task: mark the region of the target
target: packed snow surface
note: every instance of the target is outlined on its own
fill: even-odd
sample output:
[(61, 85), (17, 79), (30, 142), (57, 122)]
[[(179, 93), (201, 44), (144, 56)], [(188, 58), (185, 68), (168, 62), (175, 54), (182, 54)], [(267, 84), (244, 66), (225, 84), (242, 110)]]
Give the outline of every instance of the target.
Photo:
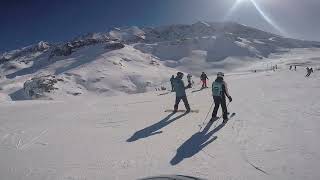
[[(221, 119), (213, 123), (208, 123), (211, 112), (207, 115), (212, 103), (210, 88), (201, 90), (198, 81), (194, 88), (187, 90), (188, 98), (192, 109), (199, 109), (200, 113), (165, 113), (164, 109), (172, 109), (175, 94), (155, 91), (131, 95), (104, 97), (91, 94), (60, 100), (12, 101), (4, 100), (0, 105), (0, 168), (1, 180), (35, 180), (52, 179), (75, 180), (134, 179), (167, 174), (177, 174), (193, 176), (208, 179), (272, 179), (309, 180), (320, 179), (320, 142), (318, 138), (320, 134), (320, 92), (320, 71), (315, 71), (309, 78), (305, 77), (305, 66), (319, 66), (319, 50), (296, 50), (280, 57), (276, 55), (264, 62), (251, 63), (247, 68), (241, 66), (235, 71), (226, 74), (225, 78), (233, 99), (228, 108), (230, 113), (237, 113), (224, 126)], [(267, 68), (272, 63), (280, 67), (274, 72)], [(289, 64), (298, 65), (297, 71), (288, 70)], [(210, 83), (214, 80), (215, 76), (210, 76)], [(7, 99), (0, 94), (1, 99)], [(179, 108), (184, 109), (182, 103)], [(257, 72), (253, 73), (254, 68)]]

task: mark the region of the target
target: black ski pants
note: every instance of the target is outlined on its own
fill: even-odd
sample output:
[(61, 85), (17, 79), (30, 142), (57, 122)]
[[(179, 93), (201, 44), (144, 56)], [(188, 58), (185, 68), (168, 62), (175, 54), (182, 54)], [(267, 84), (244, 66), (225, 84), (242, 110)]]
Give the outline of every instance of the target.
[(186, 110), (190, 110), (190, 107), (186, 96), (181, 96), (183, 97), (176, 97), (174, 108), (175, 112), (176, 111), (178, 110), (178, 106), (181, 100), (183, 101), (185, 106)]
[(212, 115), (213, 118), (217, 116), (217, 113), (220, 105), (221, 103), (221, 106), (223, 114), (223, 119), (228, 119), (227, 113), (228, 111), (227, 112), (226, 98), (224, 97), (215, 96), (213, 97), (215, 105), (214, 108)]
[(174, 89), (174, 85), (172, 81), (171, 84), (171, 91), (174, 92), (175, 90)]

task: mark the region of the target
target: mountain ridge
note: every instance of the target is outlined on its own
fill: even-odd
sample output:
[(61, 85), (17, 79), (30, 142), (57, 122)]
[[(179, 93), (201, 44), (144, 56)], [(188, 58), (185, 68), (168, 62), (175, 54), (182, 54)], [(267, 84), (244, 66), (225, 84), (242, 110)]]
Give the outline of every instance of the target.
[[(104, 32), (91, 32), (82, 34), (70, 39), (63, 42), (55, 43), (51, 43), (44, 41), (40, 41), (37, 43), (24, 47), (7, 51), (0, 53), (0, 63), (2, 58), (5, 58), (6, 55), (12, 54), (18, 51), (27, 49), (31, 47), (39, 46), (39, 44), (46, 44), (50, 47), (53, 46), (57, 46), (68, 43), (73, 41), (90, 40), (111, 40), (113, 36), (109, 34), (111, 34), (115, 31), (122, 31), (131, 30), (135, 28), (138, 31), (149, 32), (153, 30), (158, 31), (165, 31), (176, 30), (182, 27), (201, 29), (202, 28), (212, 28), (212, 33), (223, 32), (227, 34), (230, 33), (239, 32), (236, 34), (248, 35), (244, 33), (239, 30), (246, 30), (252, 32), (260, 33), (278, 38), (282, 38), (301, 41), (307, 42), (311, 42), (315, 44), (315, 46), (319, 47), (320, 43), (316, 41), (312, 41), (302, 40), (291, 38), (286, 38), (280, 35), (275, 34), (268, 32), (255, 28), (234, 22), (211, 22), (199, 21), (192, 24), (176, 24), (166, 25), (151, 27), (147, 26), (139, 28), (138, 26), (125, 27), (113, 27), (110, 31)], [(116, 40), (121, 40), (121, 38), (116, 38), (112, 40)], [(146, 39), (145, 37), (140, 39)], [(146, 40), (147, 42), (150, 40)]]
[(287, 38), (236, 23), (216, 23), (198, 22), (190, 25), (173, 25), (150, 28), (146, 27), (140, 28), (136, 26), (120, 28), (114, 28), (108, 32), (100, 33), (89, 33), (78, 36), (68, 41), (56, 44), (52, 44), (42, 41), (36, 44), (8, 52), (0, 55), (0, 79), (1, 93), (7, 94), (13, 100), (21, 100), (34, 98), (48, 97), (53, 99), (70, 95), (75, 96), (84, 94), (113, 95), (139, 93), (157, 89), (162, 86), (169, 88), (168, 79), (178, 71), (192, 74), (196, 77), (205, 70), (210, 76), (219, 71), (231, 72), (256, 62), (267, 60), (274, 54), (285, 54), (296, 48), (320, 48), (320, 42), (306, 41)]

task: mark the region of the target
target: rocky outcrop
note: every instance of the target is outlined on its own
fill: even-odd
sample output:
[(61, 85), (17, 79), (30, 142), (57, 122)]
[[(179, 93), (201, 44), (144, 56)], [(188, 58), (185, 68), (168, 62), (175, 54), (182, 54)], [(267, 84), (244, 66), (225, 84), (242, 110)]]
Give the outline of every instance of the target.
[(61, 46), (58, 46), (54, 47), (54, 48), (51, 52), (49, 57), (51, 58), (55, 56), (67, 56), (71, 55), (74, 48), (70, 43), (68, 43)]
[(46, 93), (49, 93), (53, 91), (58, 89), (58, 88), (54, 86), (60, 81), (64, 81), (63, 79), (57, 78), (53, 75), (45, 75), (47, 76), (43, 76), (32, 78), (32, 79), (25, 82), (24, 85), (24, 92), (27, 97), (33, 99), (41, 98), (46, 97)]
[(126, 46), (124, 44), (120, 42), (115, 42), (114, 41), (106, 43), (105, 48), (106, 49), (111, 50), (115, 50), (124, 48)]
[(72, 54), (72, 53), (76, 51), (76, 49), (86, 46), (105, 43), (110, 41), (110, 37), (105, 34), (101, 33), (88, 33), (88, 34), (81, 36), (76, 37), (76, 38), (71, 41), (64, 44), (55, 46), (51, 52), (50, 54), (50, 58), (56, 56), (68, 56)]

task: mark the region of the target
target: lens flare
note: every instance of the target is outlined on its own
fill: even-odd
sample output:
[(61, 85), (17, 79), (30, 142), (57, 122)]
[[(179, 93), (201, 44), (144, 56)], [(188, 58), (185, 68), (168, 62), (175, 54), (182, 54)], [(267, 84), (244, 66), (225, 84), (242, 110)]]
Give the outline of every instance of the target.
[(231, 17), (234, 12), (242, 2), (244, 0), (237, 0), (230, 9), (224, 18), (224, 22), (225, 21)]
[(237, 0), (234, 4), (230, 9), (226, 16), (225, 15), (224, 21), (225, 21), (231, 17), (234, 12), (239, 6), (241, 4), (245, 2), (251, 2), (255, 8), (268, 24), (269, 24), (276, 30), (283, 35), (284, 35), (288, 34), (275, 22), (267, 15), (255, 0)]
[(265, 20), (278, 31), (282, 34), (286, 34), (284, 30), (278, 25), (265, 13), (264, 12), (260, 7), (254, 0), (250, 0), (253, 5), (254, 5), (256, 9)]

